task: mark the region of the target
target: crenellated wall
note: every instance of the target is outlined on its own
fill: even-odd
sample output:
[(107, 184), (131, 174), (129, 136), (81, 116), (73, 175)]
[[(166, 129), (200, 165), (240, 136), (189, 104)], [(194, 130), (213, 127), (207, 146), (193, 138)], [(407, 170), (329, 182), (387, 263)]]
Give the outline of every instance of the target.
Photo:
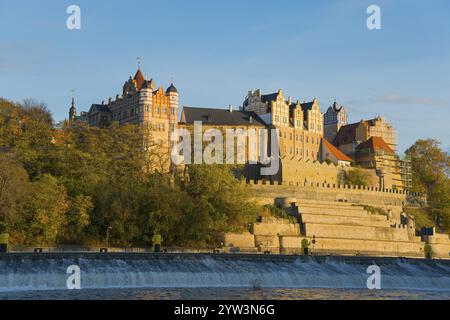
[(273, 204), (275, 198), (290, 198), (306, 200), (319, 200), (338, 202), (346, 202), (356, 204), (380, 206), (401, 206), (407, 203), (408, 197), (415, 197), (422, 198), (421, 194), (389, 189), (380, 189), (376, 187), (355, 186), (343, 185), (333, 183), (321, 183), (309, 182), (305, 184), (289, 182), (285, 182), (281, 185), (276, 182), (271, 183), (267, 182), (250, 180), (248, 183), (253, 191), (257, 202), (263, 205), (268, 204)]

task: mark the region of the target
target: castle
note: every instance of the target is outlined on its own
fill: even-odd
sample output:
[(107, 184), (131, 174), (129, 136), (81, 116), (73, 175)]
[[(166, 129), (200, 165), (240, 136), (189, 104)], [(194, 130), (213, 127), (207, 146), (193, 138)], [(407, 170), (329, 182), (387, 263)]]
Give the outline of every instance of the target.
[[(396, 134), (394, 128), (381, 117), (349, 124), (346, 109), (335, 102), (323, 115), (317, 99), (307, 102), (301, 102), (285, 96), (283, 90), (264, 95), (260, 90), (249, 91), (241, 107), (237, 109), (231, 106), (226, 109), (184, 107), (178, 122), (179, 92), (172, 83), (165, 91), (163, 87), (156, 88), (154, 79), (147, 80), (139, 67), (136, 74), (128, 79), (123, 86), (121, 95), (117, 95), (115, 99), (109, 98), (107, 103), (93, 104), (87, 112), (82, 112), (78, 117), (73, 99), (69, 114), (69, 121), (81, 120), (95, 126), (105, 127), (115, 120), (119, 125), (132, 124), (145, 126), (150, 129), (152, 140), (158, 144), (163, 152), (169, 154), (173, 143), (173, 136), (177, 127), (192, 130), (195, 122), (201, 122), (205, 131), (211, 127), (223, 131), (227, 129), (254, 129), (257, 133), (262, 129), (276, 129), (278, 133), (279, 156), (280, 168), (277, 175), (262, 176), (259, 169), (263, 164), (248, 164), (245, 173), (248, 180), (263, 180), (279, 184), (302, 184), (319, 183), (346, 184), (346, 176), (355, 167), (359, 167), (366, 177), (368, 186), (383, 189), (408, 190), (411, 182), (410, 163), (397, 157)], [(247, 140), (244, 144), (247, 149), (252, 141)]]
[[(301, 102), (285, 96), (282, 90), (269, 94), (264, 94), (259, 90), (249, 91), (241, 107), (237, 109), (230, 106), (225, 109), (189, 107), (183, 107), (178, 122), (179, 94), (173, 83), (165, 90), (160, 86), (157, 90), (153, 79), (147, 81), (139, 68), (135, 75), (126, 81), (121, 95), (100, 104), (93, 104), (88, 112), (77, 113), (73, 98), (69, 114), (69, 122), (84, 121), (94, 126), (104, 127), (115, 121), (120, 125), (131, 124), (144, 126), (150, 130), (150, 139), (157, 142), (161, 152), (170, 154), (174, 143), (177, 129), (185, 129), (189, 132), (195, 131), (194, 125), (201, 123), (202, 135), (212, 128), (222, 132), (229, 130), (253, 130), (258, 133), (268, 129), (275, 130), (279, 153), (276, 158), (280, 165), (277, 175), (262, 176), (259, 167), (265, 166), (252, 156), (248, 148), (253, 142), (248, 135), (243, 142), (247, 162), (245, 174), (256, 201), (262, 205), (271, 205), (282, 200), (281, 208), (296, 218), (296, 222), (268, 217), (252, 225), (250, 233), (224, 234), (225, 250), (269, 251), (279, 253), (303, 253), (306, 245), (312, 245), (312, 250), (325, 254), (425, 257), (449, 258), (450, 240), (447, 235), (437, 234), (434, 230), (416, 233), (415, 220), (403, 212), (403, 206), (412, 201), (427, 202), (418, 195), (410, 192), (411, 180), (411, 165), (407, 159), (402, 160), (397, 155), (396, 131), (386, 120), (380, 117), (349, 124), (346, 109), (335, 101), (323, 115), (317, 99), (307, 102)], [(357, 166), (367, 179), (366, 185), (356, 185), (349, 182), (347, 177)], [(383, 211), (370, 212), (374, 209)]]
[[(79, 120), (88, 122), (91, 126), (106, 127), (114, 121), (121, 125), (132, 124), (146, 127), (153, 143), (157, 145), (162, 154), (169, 155), (171, 146), (172, 136), (177, 128), (179, 101), (179, 94), (175, 86), (172, 83), (166, 90), (161, 86), (157, 89), (153, 79), (149, 80), (145, 79), (139, 67), (136, 74), (124, 83), (121, 95), (116, 95), (115, 99), (109, 98), (106, 104), (103, 100), (101, 104), (92, 104), (88, 112), (82, 112), (78, 117), (73, 98), (69, 114), (69, 121)], [(156, 168), (156, 170), (168, 170), (170, 165), (163, 165), (163, 168)]]

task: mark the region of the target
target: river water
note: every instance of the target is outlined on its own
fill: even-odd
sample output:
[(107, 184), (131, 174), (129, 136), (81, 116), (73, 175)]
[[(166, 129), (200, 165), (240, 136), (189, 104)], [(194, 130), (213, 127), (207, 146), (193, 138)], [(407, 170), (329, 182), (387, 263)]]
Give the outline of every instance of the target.
[(383, 290), (351, 289), (318, 289), (278, 288), (264, 288), (260, 289), (240, 288), (186, 288), (166, 289), (143, 288), (139, 289), (95, 289), (75, 291), (61, 290), (47, 291), (0, 292), (0, 300), (6, 300), (10, 299), (17, 300), (304, 300), (326, 300), (330, 299), (337, 300), (450, 300), (450, 291), (427, 291), (405, 290)]
[[(84, 254), (72, 255), (21, 255), (0, 259), (0, 299), (118, 299), (122, 300), (231, 299), (441, 299), (450, 299), (450, 262), (436, 261), (393, 259), (357, 259), (333, 257), (315, 258), (302, 257), (207, 255), (89, 255)], [(381, 290), (368, 290), (367, 281), (370, 276), (367, 269), (375, 265), (380, 269)], [(67, 269), (74, 266), (79, 267), (81, 290), (68, 290), (67, 281), (70, 276)]]

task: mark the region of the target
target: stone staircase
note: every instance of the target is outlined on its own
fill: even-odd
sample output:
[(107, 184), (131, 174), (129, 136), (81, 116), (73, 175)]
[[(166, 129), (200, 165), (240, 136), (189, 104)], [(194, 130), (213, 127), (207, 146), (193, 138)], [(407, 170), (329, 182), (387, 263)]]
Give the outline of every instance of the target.
[(391, 209), (390, 215), (377, 214), (366, 211), (363, 206), (344, 202), (308, 200), (298, 200), (289, 198), (284, 204), (286, 211), (294, 216), (289, 219), (283, 219), (271, 217), (263, 217), (261, 221), (253, 224), (251, 232), (236, 234), (231, 233), (225, 234), (224, 243), (226, 250), (235, 250), (243, 252), (264, 252), (290, 254), (303, 254), (302, 243), (306, 239), (309, 243), (309, 253), (325, 255), (353, 255), (402, 257), (425, 258), (425, 244), (428, 243), (432, 248), (434, 258), (449, 259), (450, 245), (450, 240), (448, 236), (435, 233), (422, 239), (416, 236), (414, 221), (410, 220), (406, 224), (402, 224), (400, 216), (401, 207), (388, 206), (384, 209)]
[(317, 253), (328, 254), (337, 254), (391, 256), (424, 257), (424, 245), (420, 238), (415, 236), (415, 230), (413, 226), (401, 225), (398, 219), (389, 219), (387, 215), (375, 214), (368, 212), (361, 206), (356, 206), (348, 203), (316, 201), (302, 201), (296, 203), (303, 237), (307, 238), (312, 243), (314, 237), (315, 243), (311, 245), (311, 249)]

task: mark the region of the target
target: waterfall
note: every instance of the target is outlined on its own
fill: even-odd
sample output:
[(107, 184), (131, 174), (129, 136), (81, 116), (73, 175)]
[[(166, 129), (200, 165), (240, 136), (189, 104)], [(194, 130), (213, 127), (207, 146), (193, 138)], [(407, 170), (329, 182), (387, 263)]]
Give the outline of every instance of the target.
[(445, 261), (406, 260), (398, 259), (358, 259), (331, 257), (323, 258), (263, 256), (233, 255), (192, 255), (172, 254), (150, 255), (91, 255), (82, 253), (75, 255), (58, 254), (50, 255), (21, 255), (11, 258), (0, 257), (0, 291), (7, 292), (45, 290), (65, 290), (68, 277), (67, 268), (72, 265), (78, 265), (81, 271), (81, 289), (128, 288), (193, 288), (197, 287), (214, 288), (235, 288), (256, 286), (266, 288), (322, 288), (365, 289), (368, 277), (367, 268), (375, 263), (381, 268), (381, 289), (426, 290), (441, 290), (450, 291), (450, 263)]

